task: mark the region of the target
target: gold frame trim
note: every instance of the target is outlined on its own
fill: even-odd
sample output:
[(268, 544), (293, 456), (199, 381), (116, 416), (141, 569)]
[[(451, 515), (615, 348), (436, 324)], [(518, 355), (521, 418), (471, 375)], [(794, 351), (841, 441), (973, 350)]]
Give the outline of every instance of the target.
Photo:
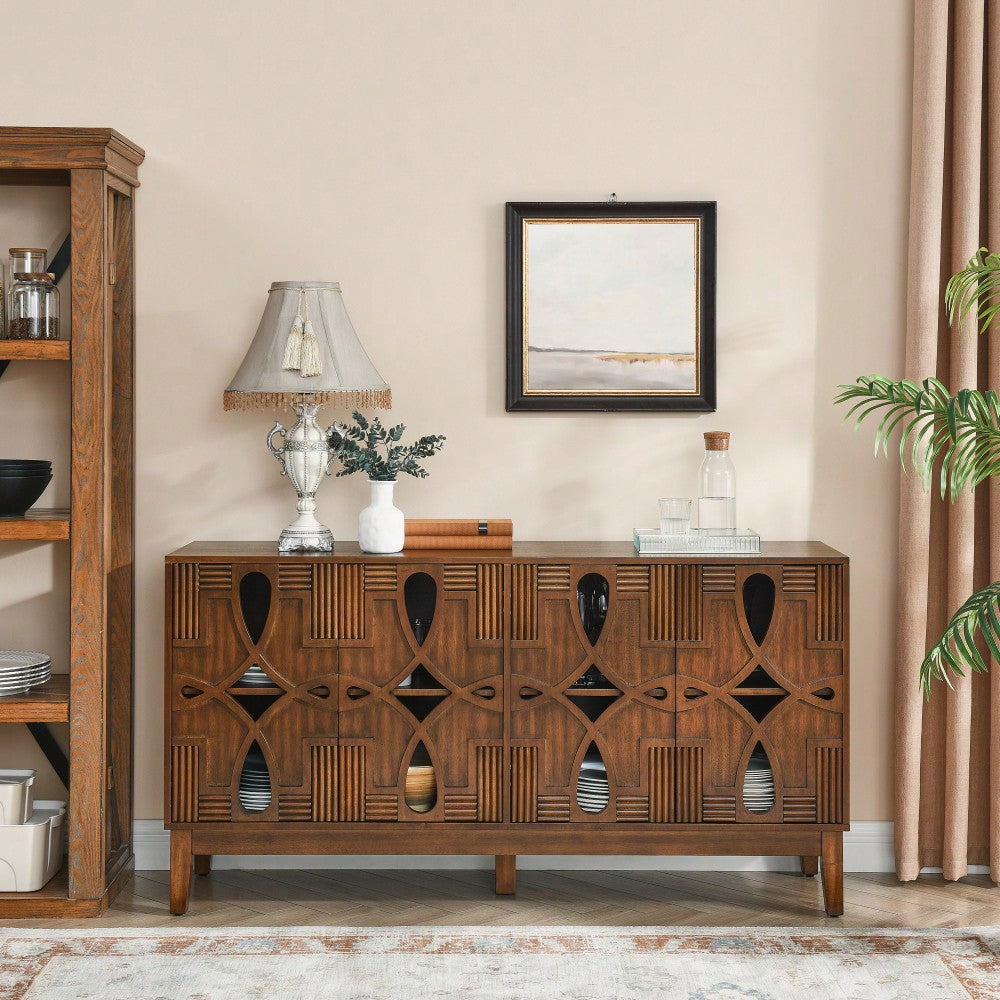
[[(522, 395), (527, 396), (617, 396), (664, 397), (701, 396), (701, 297), (700, 268), (702, 249), (702, 219), (697, 216), (690, 217), (578, 218), (522, 218), (521, 251), (522, 325)], [(694, 240), (695, 348), (694, 356), (695, 374), (695, 387), (690, 390), (530, 390), (528, 379), (528, 225), (583, 224), (589, 225), (628, 224), (693, 224)]]

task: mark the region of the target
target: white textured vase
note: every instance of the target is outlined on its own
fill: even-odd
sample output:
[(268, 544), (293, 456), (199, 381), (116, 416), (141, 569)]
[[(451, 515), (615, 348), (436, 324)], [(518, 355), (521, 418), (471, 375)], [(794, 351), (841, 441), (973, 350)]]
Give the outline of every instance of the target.
[(404, 545), (404, 515), (393, 503), (393, 497), (396, 481), (381, 481), (369, 480), (371, 491), (371, 503), (359, 514), (358, 539), (361, 550), (370, 553), (395, 553), (401, 551)]

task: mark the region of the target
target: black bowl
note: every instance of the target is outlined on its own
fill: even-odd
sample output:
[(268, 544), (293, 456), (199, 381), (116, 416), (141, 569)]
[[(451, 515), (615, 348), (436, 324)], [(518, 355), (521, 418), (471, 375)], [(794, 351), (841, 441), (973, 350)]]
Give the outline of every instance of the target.
[(51, 468), (52, 463), (39, 461), (0, 460), (0, 468), (5, 469), (9, 468), (18, 469), (46, 469)]
[(46, 476), (50, 478), (52, 474), (51, 470), (41, 469), (16, 470), (0, 468), (0, 478), (12, 479), (19, 478), (32, 478)]
[(36, 502), (49, 484), (52, 477), (50, 473), (46, 475), (24, 476), (0, 476), (0, 517), (21, 517)]

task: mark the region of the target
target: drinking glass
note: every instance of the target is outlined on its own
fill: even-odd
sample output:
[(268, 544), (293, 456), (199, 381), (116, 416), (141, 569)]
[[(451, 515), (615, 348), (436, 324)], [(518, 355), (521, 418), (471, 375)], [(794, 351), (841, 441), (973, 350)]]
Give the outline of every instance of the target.
[(659, 500), (659, 522), (661, 534), (672, 535), (679, 535), (688, 533), (690, 529), (691, 503), (690, 499), (668, 498)]

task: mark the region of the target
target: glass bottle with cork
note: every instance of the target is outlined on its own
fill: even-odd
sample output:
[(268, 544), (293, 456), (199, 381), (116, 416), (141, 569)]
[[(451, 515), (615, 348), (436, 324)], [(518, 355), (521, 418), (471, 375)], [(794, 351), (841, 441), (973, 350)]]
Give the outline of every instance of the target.
[(701, 465), (699, 477), (698, 530), (710, 535), (732, 535), (736, 533), (736, 484), (735, 469), (729, 454), (730, 432), (713, 431), (704, 433), (705, 447), (705, 456)]

